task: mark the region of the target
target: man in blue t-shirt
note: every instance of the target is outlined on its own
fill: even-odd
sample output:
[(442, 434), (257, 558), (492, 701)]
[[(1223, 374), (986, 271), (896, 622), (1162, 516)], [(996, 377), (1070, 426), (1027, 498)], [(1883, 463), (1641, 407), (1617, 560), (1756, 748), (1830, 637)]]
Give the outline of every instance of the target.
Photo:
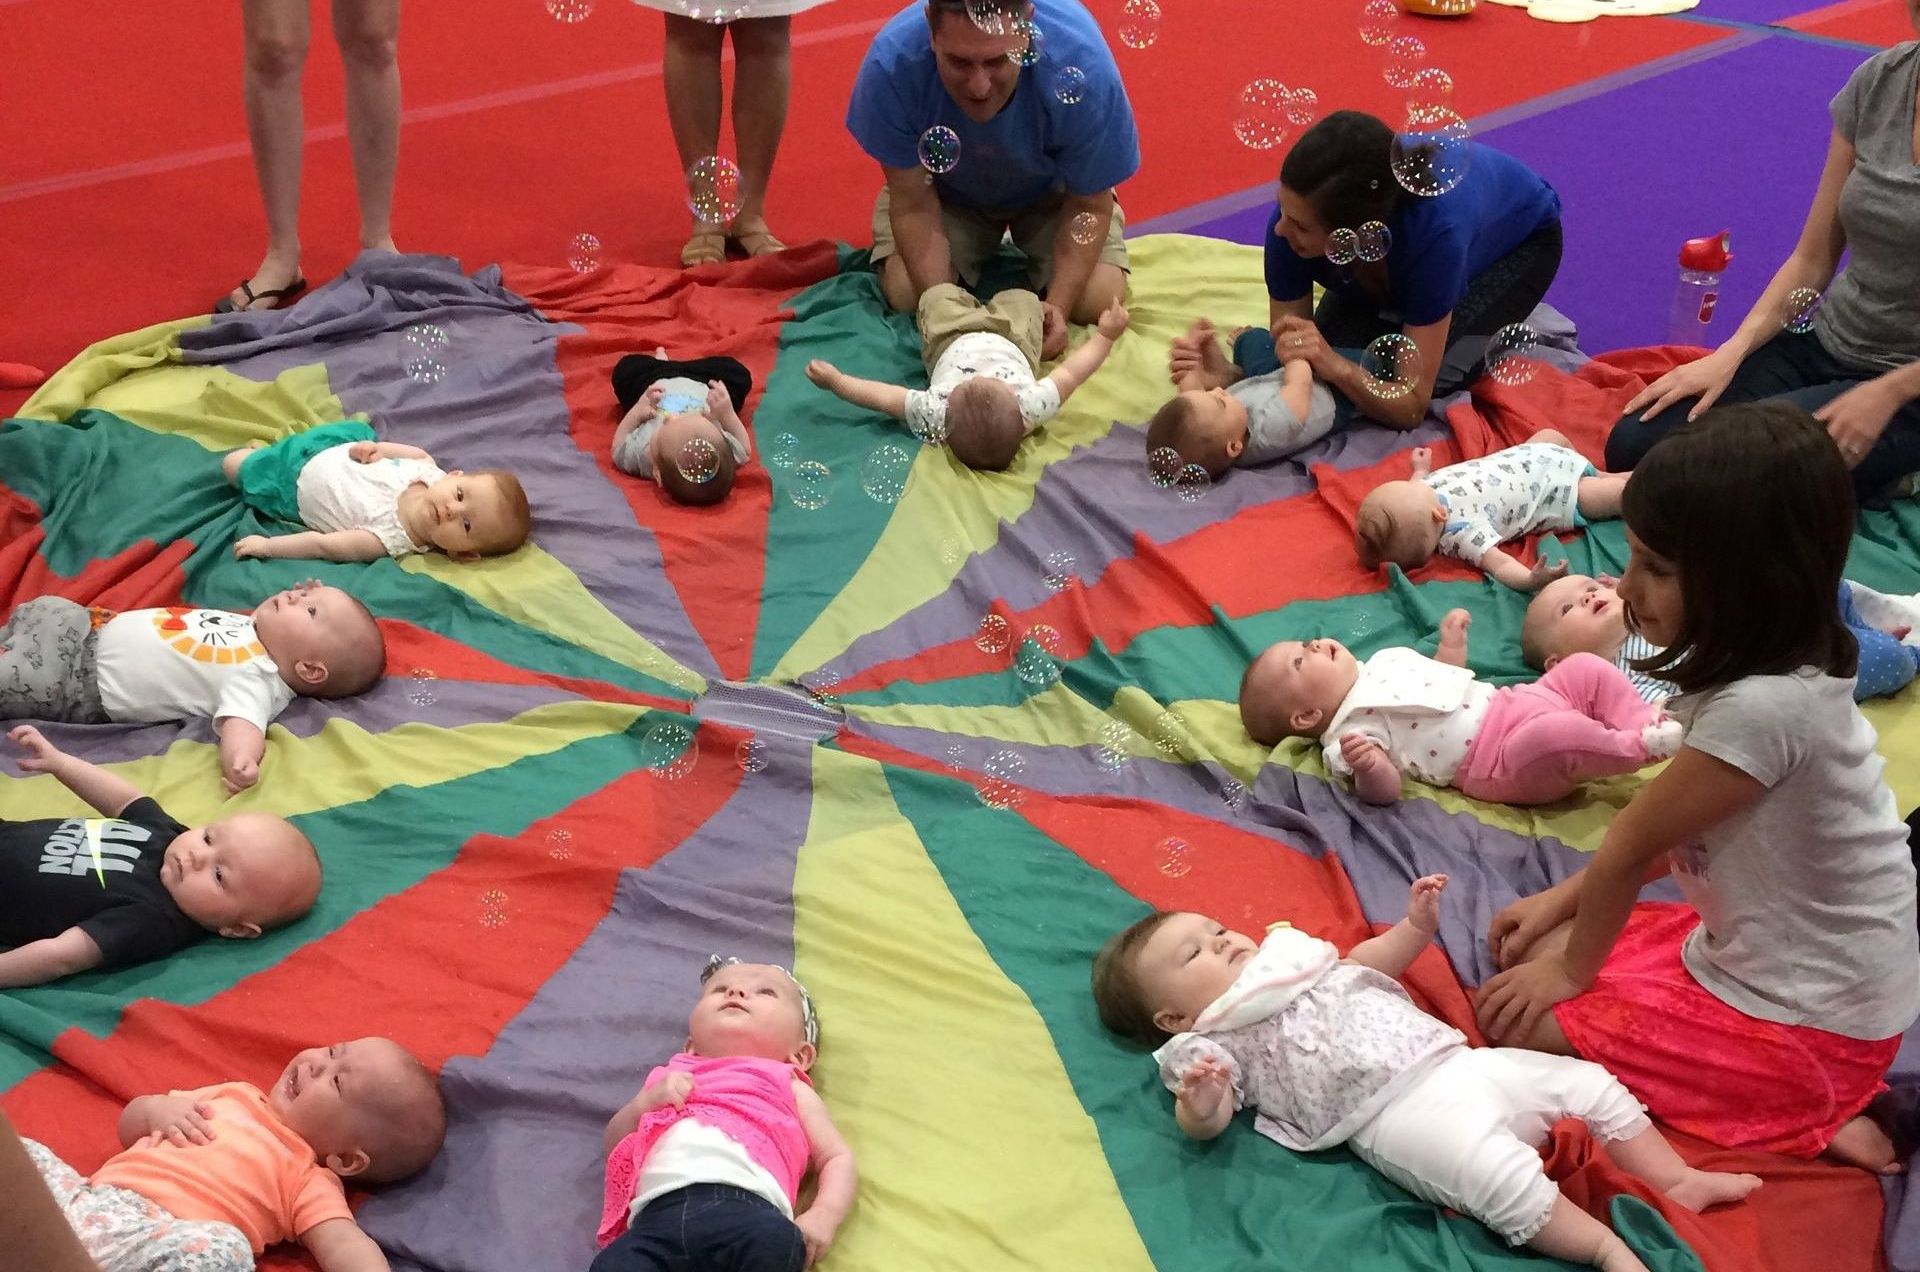
[[(847, 128), (886, 175), (874, 212), (874, 261), (890, 306), (911, 313), (927, 288), (957, 280), (977, 287), (981, 269), (1008, 232), (1028, 260), (1029, 275), (1045, 306), (1044, 357), (1064, 350), (1067, 321), (1092, 323), (1109, 303), (1125, 295), (1127, 261), (1114, 187), (1137, 171), (1140, 155), (1132, 112), (1112, 56), (1092, 16), (1075, 0), (928, 0), (897, 13), (877, 34), (858, 72), (847, 114)], [(958, 148), (921, 145), (934, 127), (951, 131)], [(1040, 42), (1037, 60), (1031, 58), (1030, 39)]]

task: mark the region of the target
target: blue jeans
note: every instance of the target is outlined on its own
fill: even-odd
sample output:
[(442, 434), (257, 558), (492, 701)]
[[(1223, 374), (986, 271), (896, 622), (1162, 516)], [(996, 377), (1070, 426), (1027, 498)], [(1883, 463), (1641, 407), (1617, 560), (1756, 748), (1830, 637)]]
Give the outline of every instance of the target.
[(1920, 648), (1904, 644), (1890, 634), (1873, 627), (1857, 612), (1851, 590), (1843, 579), (1839, 594), (1841, 617), (1856, 639), (1859, 649), (1854, 698), (1858, 701), (1895, 694), (1913, 680), (1920, 669)]
[[(1791, 402), (1811, 412), (1876, 374), (1844, 368), (1826, 349), (1814, 332), (1799, 334), (1782, 332), (1748, 356), (1733, 376), (1717, 403), (1732, 404), (1774, 399)], [(1863, 503), (1882, 500), (1900, 479), (1920, 469), (1920, 402), (1913, 402), (1895, 413), (1876, 444), (1852, 471), (1856, 497)], [(1607, 439), (1606, 457), (1608, 471), (1623, 472), (1632, 469), (1654, 444), (1683, 422), (1697, 400), (1686, 397), (1647, 421), (1632, 415), (1621, 417)]]
[(658, 1197), (644, 1207), (628, 1230), (599, 1253), (589, 1272), (803, 1272), (806, 1254), (805, 1242), (797, 1226), (764, 1198), (735, 1186), (698, 1183)]

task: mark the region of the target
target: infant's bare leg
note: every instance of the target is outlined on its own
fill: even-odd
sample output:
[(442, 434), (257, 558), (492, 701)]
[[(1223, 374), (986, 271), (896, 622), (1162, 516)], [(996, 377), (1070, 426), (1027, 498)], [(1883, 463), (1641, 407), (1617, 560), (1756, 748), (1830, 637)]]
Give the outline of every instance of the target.
[(229, 484), (237, 485), (238, 473), (241, 464), (247, 456), (256, 450), (263, 448), (265, 443), (256, 441), (245, 447), (228, 452), (223, 458), (222, 465), (224, 475)]
[(1688, 1166), (1656, 1127), (1650, 1126), (1639, 1134), (1606, 1144), (1606, 1152), (1619, 1166), (1660, 1190), (1676, 1203), (1694, 1211), (1743, 1199), (1763, 1182), (1753, 1174), (1702, 1171)]
[(1646, 1266), (1609, 1227), (1559, 1194), (1547, 1223), (1526, 1245), (1532, 1249), (1549, 1256), (1597, 1267), (1609, 1272), (1648, 1272)]
[(1577, 503), (1580, 513), (1589, 519), (1616, 519), (1620, 514), (1623, 493), (1628, 480), (1628, 474), (1607, 474), (1582, 478), (1577, 485)]
[(1526, 440), (1531, 443), (1551, 444), (1573, 449), (1570, 439), (1562, 432), (1556, 429), (1549, 428), (1538, 431)]

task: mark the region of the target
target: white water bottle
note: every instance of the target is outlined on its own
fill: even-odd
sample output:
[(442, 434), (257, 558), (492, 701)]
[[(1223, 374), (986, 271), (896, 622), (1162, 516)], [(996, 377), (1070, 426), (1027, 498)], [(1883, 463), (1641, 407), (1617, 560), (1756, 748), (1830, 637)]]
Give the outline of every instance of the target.
[(1717, 307), (1723, 274), (1731, 259), (1729, 231), (1688, 240), (1679, 253), (1680, 270), (1670, 317), (1667, 344), (1712, 347), (1708, 337), (1708, 329)]

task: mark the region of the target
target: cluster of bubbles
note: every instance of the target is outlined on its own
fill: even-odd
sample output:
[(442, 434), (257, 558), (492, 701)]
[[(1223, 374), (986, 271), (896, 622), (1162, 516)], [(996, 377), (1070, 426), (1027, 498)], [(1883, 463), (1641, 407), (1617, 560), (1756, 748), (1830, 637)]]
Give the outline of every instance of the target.
[(672, 719), (655, 723), (643, 737), (640, 749), (640, 766), (655, 772), (667, 780), (678, 780), (692, 772), (697, 762), (698, 749), (694, 744), (693, 729), (688, 725)]
[(1120, 42), (1129, 49), (1139, 50), (1151, 47), (1159, 38), (1162, 25), (1162, 12), (1156, 0), (1125, 0), (1117, 29)]
[(1309, 126), (1318, 116), (1318, 98), (1313, 89), (1302, 87), (1293, 90), (1277, 79), (1259, 78), (1250, 82), (1242, 89), (1237, 106), (1233, 126), (1236, 137), (1245, 145), (1256, 150), (1274, 149), (1284, 144), (1292, 128)]
[(1539, 334), (1524, 322), (1505, 325), (1492, 334), (1484, 359), (1486, 375), (1503, 385), (1516, 386), (1525, 384), (1533, 379), (1538, 369), (1538, 362), (1534, 355), (1540, 339)]
[(479, 920), (482, 926), (489, 928), (498, 928), (504, 926), (509, 919), (504, 906), (509, 898), (503, 889), (494, 888), (483, 892), (480, 897), (482, 912)]
[(1056, 593), (1066, 590), (1075, 582), (1077, 562), (1072, 553), (1062, 550), (1051, 552), (1045, 559), (1043, 579), (1049, 590)]
[(1395, 179), (1410, 193), (1423, 197), (1438, 197), (1456, 188), (1465, 177), (1470, 160), (1471, 131), (1464, 118), (1448, 107), (1435, 106), (1410, 110), (1406, 121), (1392, 142), (1390, 163)]
[(862, 471), (862, 488), (869, 497), (878, 503), (890, 505), (896, 503), (902, 496), (906, 487), (913, 461), (907, 451), (897, 445), (887, 444), (881, 446), (866, 459)]
[(1059, 681), (1063, 642), (1057, 630), (1048, 624), (1035, 624), (1026, 633), (1015, 655), (1014, 669), (1019, 678), (1027, 683), (1045, 687)]
[(549, 831), (547, 838), (547, 854), (552, 860), (563, 861), (570, 859), (573, 851), (572, 841), (573, 837), (572, 832), (563, 828), (556, 828)]
[(1795, 334), (1805, 334), (1812, 331), (1823, 300), (1823, 295), (1819, 290), (1809, 287), (1799, 287), (1789, 293), (1786, 302), (1786, 315), (1783, 326), (1786, 331)]
[(767, 745), (756, 737), (750, 737), (741, 741), (735, 748), (735, 758), (739, 768), (745, 773), (757, 773), (763, 771), (768, 765)]
[(1397, 332), (1384, 334), (1372, 341), (1363, 351), (1362, 366), (1369, 378), (1367, 388), (1376, 399), (1383, 401), (1395, 400), (1411, 393), (1420, 380), (1421, 359), (1418, 347), (1411, 338)]
[(706, 438), (694, 437), (684, 443), (676, 457), (675, 464), (682, 477), (695, 484), (703, 484), (715, 478), (719, 469), (719, 456), (717, 448)]
[(930, 175), (942, 175), (952, 171), (959, 161), (961, 145), (957, 133), (947, 125), (935, 125), (923, 131), (917, 147), (920, 164)]
[(1358, 262), (1377, 263), (1385, 260), (1391, 250), (1392, 238), (1391, 231), (1382, 221), (1371, 220), (1361, 224), (1358, 229), (1338, 228), (1329, 233), (1324, 253), (1331, 264), (1342, 266)]
[(992, 808), (1004, 810), (1017, 807), (1025, 801), (1026, 792), (1022, 784), (1026, 774), (1026, 762), (1017, 752), (1004, 747), (989, 756), (983, 766), (984, 780), (977, 789), (981, 801)]
[(831, 471), (825, 463), (815, 460), (802, 460), (792, 464), (788, 489), (789, 498), (794, 505), (802, 510), (813, 511), (824, 507), (830, 500), (832, 491)]
[(432, 670), (425, 668), (415, 668), (412, 673), (408, 695), (409, 702), (416, 707), (424, 707), (433, 705), (436, 699), (432, 686), (437, 677)]
[(594, 7), (593, 0), (545, 0), (545, 7), (550, 16), (560, 23), (571, 25), (583, 21), (592, 14)]
[(405, 329), (402, 340), (402, 367), (409, 379), (420, 384), (436, 384), (446, 377), (447, 369), (442, 353), (448, 342), (447, 333), (439, 326), (432, 323), (416, 323)]
[(567, 258), (569, 266), (575, 273), (586, 273), (599, 268), (601, 261), (602, 243), (593, 233), (582, 232), (574, 235), (568, 243)]
[(699, 158), (688, 169), (686, 175), (689, 208), (698, 220), (708, 225), (721, 225), (729, 223), (739, 215), (742, 207), (742, 175), (736, 163), (723, 156), (713, 155)]
[(995, 656), (1005, 653), (1011, 647), (1012, 639), (1010, 623), (1004, 616), (996, 613), (987, 613), (981, 620), (974, 640), (975, 646), (984, 653)]
[(1187, 841), (1177, 837), (1168, 837), (1160, 842), (1155, 851), (1160, 873), (1169, 878), (1178, 879), (1188, 874), (1191, 868), (1191, 848)]
[(1087, 85), (1087, 78), (1085, 72), (1076, 66), (1065, 66), (1056, 73), (1053, 80), (1053, 92), (1056, 99), (1065, 105), (1077, 105), (1084, 99)]
[(1198, 464), (1186, 463), (1178, 451), (1170, 447), (1157, 447), (1148, 452), (1148, 472), (1151, 483), (1157, 488), (1172, 489), (1183, 502), (1196, 502), (1203, 498), (1211, 488), (1212, 480), (1205, 468)]

